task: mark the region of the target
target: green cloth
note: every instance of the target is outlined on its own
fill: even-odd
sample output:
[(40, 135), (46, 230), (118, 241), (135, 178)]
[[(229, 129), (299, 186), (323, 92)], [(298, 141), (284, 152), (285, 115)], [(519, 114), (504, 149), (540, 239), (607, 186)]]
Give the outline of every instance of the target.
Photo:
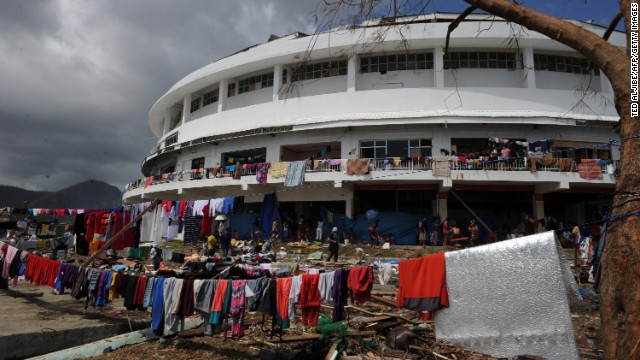
[(323, 252), (319, 251), (317, 252), (315, 252), (308, 255), (307, 259), (310, 260), (322, 260), (323, 256)]

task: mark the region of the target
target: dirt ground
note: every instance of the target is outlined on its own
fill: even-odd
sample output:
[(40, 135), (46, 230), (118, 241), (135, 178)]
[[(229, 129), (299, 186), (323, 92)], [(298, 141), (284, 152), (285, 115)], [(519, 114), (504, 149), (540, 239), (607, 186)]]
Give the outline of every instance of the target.
[[(278, 337), (270, 338), (268, 321), (264, 327), (260, 325), (261, 318), (260, 314), (247, 314), (245, 335), (242, 339), (232, 338), (224, 339), (220, 334), (212, 337), (202, 335), (202, 329), (195, 329), (183, 335), (179, 335), (162, 342), (157, 340), (125, 347), (95, 358), (104, 360), (123, 359), (146, 359), (150, 358), (169, 359), (192, 359), (197, 358), (220, 359), (259, 359), (260, 349), (267, 349), (281, 352), (274, 358), (283, 359), (295, 353), (305, 352), (294, 358), (303, 358), (307, 360), (315, 358), (314, 351), (319, 354), (317, 358), (323, 359), (329, 348), (330, 342), (321, 343), (314, 341), (278, 344), (274, 341)], [(473, 353), (440, 341), (436, 342), (431, 323), (426, 334), (428, 343), (419, 345), (424, 349), (412, 349), (408, 352), (402, 351), (393, 351), (385, 347), (383, 332), (373, 336), (343, 339), (340, 349), (343, 358), (352, 359), (404, 358), (425, 359), (494, 359), (489, 356)], [(572, 308), (572, 318), (577, 348), (582, 359), (603, 359), (603, 349), (597, 298), (588, 297)], [(376, 258), (387, 258), (406, 259), (442, 251), (440, 247), (419, 248), (413, 245), (386, 250), (363, 247), (369, 260)], [(312, 249), (286, 246), (286, 252), (290, 255), (302, 256), (317, 251), (326, 252), (326, 249)], [(313, 328), (303, 332), (300, 323), (292, 323), (292, 328), (286, 331), (286, 335), (293, 336), (313, 333)], [(348, 309), (351, 330), (364, 330), (354, 319), (362, 318), (362, 314)], [(356, 245), (341, 248), (340, 260), (352, 259), (356, 254)], [(400, 310), (369, 302), (373, 307), (369, 310), (396, 312)], [(329, 310), (323, 308), (321, 312), (330, 316)], [(585, 290), (592, 290), (590, 285), (584, 285)], [(536, 359), (533, 357), (521, 357), (521, 359)], [(279, 250), (279, 244), (274, 249)], [(567, 258), (572, 254), (566, 253)]]

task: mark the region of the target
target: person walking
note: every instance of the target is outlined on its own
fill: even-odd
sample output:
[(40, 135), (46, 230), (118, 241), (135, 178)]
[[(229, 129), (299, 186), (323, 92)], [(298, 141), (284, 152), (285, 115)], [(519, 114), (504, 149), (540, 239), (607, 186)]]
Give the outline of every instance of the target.
[(332, 232), (328, 237), (330, 255), (327, 261), (331, 261), (332, 258), (334, 258), (334, 262), (337, 262), (338, 260), (339, 246), (338, 241), (334, 233)]

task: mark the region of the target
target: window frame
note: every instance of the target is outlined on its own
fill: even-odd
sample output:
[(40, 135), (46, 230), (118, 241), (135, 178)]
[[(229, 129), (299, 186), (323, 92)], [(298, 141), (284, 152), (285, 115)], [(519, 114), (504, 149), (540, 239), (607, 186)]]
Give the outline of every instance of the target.
[(446, 54), (443, 58), (443, 69), (501, 69), (514, 70), (518, 68), (518, 60), (515, 52), (505, 51), (453, 51)]
[[(191, 161), (191, 170), (196, 170), (204, 168), (205, 162), (205, 157), (201, 157), (197, 158), (193, 158)], [(200, 165), (202, 166), (197, 166)]]
[(429, 51), (424, 52), (396, 53), (373, 55), (360, 58), (360, 73), (375, 73), (377, 72), (384, 73), (388, 71), (404, 71), (429, 70), (434, 68), (434, 63), (433, 52)]

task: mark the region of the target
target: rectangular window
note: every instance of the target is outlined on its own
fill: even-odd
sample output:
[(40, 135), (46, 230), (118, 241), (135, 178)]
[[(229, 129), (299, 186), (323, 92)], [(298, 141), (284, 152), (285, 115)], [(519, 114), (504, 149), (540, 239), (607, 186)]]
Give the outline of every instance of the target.
[(242, 165), (247, 164), (261, 163), (266, 161), (266, 148), (255, 148), (257, 149), (241, 150), (223, 153), (221, 156), (221, 164), (224, 166), (230, 166), (238, 164)]
[(190, 107), (191, 110), (189, 111), (192, 113), (196, 111), (200, 108), (201, 98), (198, 97), (198, 98), (192, 101)]
[(394, 54), (363, 57), (360, 60), (360, 73), (370, 73), (392, 71), (417, 70), (433, 69), (433, 53), (414, 53), (404, 54)]
[(177, 143), (178, 137), (178, 133), (176, 133), (170, 136), (165, 139), (165, 147), (168, 146), (172, 145), (176, 143)]
[(204, 168), (205, 160), (204, 156), (200, 158), (198, 158), (192, 159), (191, 170), (195, 170), (199, 169)]
[(287, 69), (283, 69), (282, 72), (282, 84), (287, 84)]
[(228, 94), (227, 96), (230, 97), (235, 96), (236, 90), (236, 85), (235, 83), (232, 83), (228, 84), (228, 90), (227, 88)]
[(203, 107), (214, 103), (218, 101), (219, 99), (219, 89), (215, 89), (215, 90), (205, 93), (203, 97)]
[(343, 61), (338, 61), (303, 65), (293, 69), (291, 76), (291, 80), (292, 82), (323, 78), (328, 77), (347, 75), (347, 60)]
[(431, 139), (395, 139), (393, 140), (364, 140), (360, 141), (359, 153), (361, 158), (371, 158), (382, 159), (386, 157), (399, 157), (403, 158), (410, 157), (431, 156)]
[(471, 68), (480, 68), (503, 69), (516, 69), (516, 58), (515, 53), (507, 52), (449, 52), (444, 58), (444, 69)]
[[(238, 94), (240, 94), (252, 91), (263, 88), (271, 87), (273, 86), (274, 72), (258, 75), (243, 79), (238, 82)], [(257, 85), (261, 85), (258, 87)]]
[[(575, 57), (556, 55), (534, 54), (534, 66), (535, 70), (539, 70), (570, 73), (579, 74), (589, 74), (590, 68), (590, 63), (587, 59)], [(600, 75), (600, 70), (593, 67), (594, 75)]]

